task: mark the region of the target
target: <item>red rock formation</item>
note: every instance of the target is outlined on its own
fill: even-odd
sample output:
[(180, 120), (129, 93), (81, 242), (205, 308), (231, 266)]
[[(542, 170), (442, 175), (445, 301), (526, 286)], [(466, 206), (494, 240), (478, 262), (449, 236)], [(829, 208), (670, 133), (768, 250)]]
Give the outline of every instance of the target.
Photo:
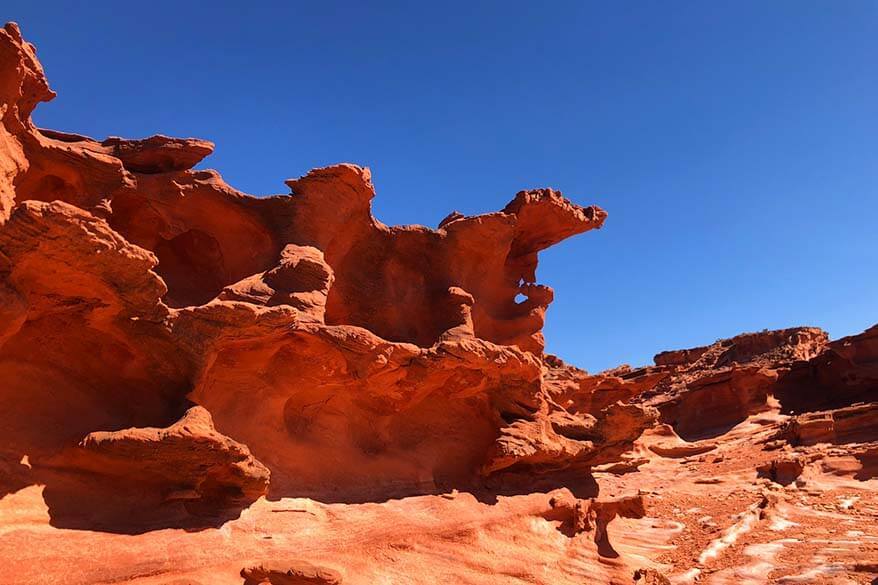
[(235, 191), (214, 171), (192, 169), (214, 150), (208, 141), (155, 136), (140, 140), (90, 137), (35, 128), (29, 116), (38, 103), (54, 98), (33, 49), (11, 23), (0, 32), (0, 557), (4, 562), (3, 583), (265, 584), (314, 583), (666, 583), (727, 583), (836, 578), (862, 583), (877, 571), (865, 558), (878, 549), (870, 510), (878, 509), (878, 341), (878, 328), (831, 343), (820, 329), (801, 328), (742, 335), (713, 345), (658, 354), (652, 366), (588, 374), (543, 353), (542, 325), (554, 292), (535, 281), (538, 252), (569, 237), (601, 226), (607, 214), (598, 207), (579, 207), (551, 189), (520, 192), (502, 211), (471, 217), (452, 212), (437, 228), (384, 226), (370, 214), (374, 190), (369, 169), (346, 164), (317, 169), (288, 182), (289, 195), (254, 197)]
[(314, 565), (310, 563), (298, 560), (285, 562), (280, 562), (273, 560), (267, 563), (245, 568), (241, 572), (245, 585), (339, 585), (343, 582), (342, 577), (338, 571)]
[[(271, 496), (312, 496), (325, 500), (362, 501), (455, 488), (482, 489), (486, 477), (510, 470), (546, 473), (611, 461), (653, 420), (648, 408), (615, 406), (582, 417), (553, 403), (541, 385), (542, 322), (552, 289), (534, 283), (537, 252), (567, 237), (600, 226), (607, 215), (597, 207), (580, 208), (550, 189), (519, 193), (502, 212), (473, 217), (449, 216), (438, 229), (383, 226), (369, 212), (374, 193), (369, 171), (352, 165), (329, 166), (288, 182), (292, 194), (258, 199), (233, 190), (215, 172), (191, 170), (214, 146), (206, 141), (157, 136), (142, 140), (93, 140), (81, 135), (36, 129), (28, 118), (36, 103), (53, 97), (31, 48), (9, 24), (3, 34), (5, 126), (10, 147), (0, 242), (3, 307), (0, 356), (4, 410), (4, 459), (11, 465), (27, 455), (29, 482), (47, 484), (50, 517), (61, 523), (64, 490), (81, 494), (63, 474), (87, 475), (96, 493), (134, 471), (125, 461), (136, 460), (143, 506), (161, 507), (172, 492), (212, 503), (224, 489), (243, 505), (259, 495), (267, 476), (258, 460), (272, 470)], [(215, 420), (221, 436), (206, 422), (193, 423), (194, 412)], [(175, 423), (191, 401), (202, 407)], [(120, 519), (119, 531), (143, 530)]]
[(793, 445), (811, 445), (821, 443), (854, 443), (871, 440), (878, 425), (878, 402), (869, 402), (828, 411), (808, 412), (798, 416), (791, 417), (782, 428), (777, 437)]
[(77, 447), (61, 454), (56, 465), (106, 477), (106, 483), (112, 483), (112, 498), (125, 488), (134, 492), (134, 500), (154, 495), (162, 497), (162, 503), (182, 502), (188, 510), (196, 514), (213, 512), (238, 505), (248, 505), (266, 493), (271, 473), (249, 453), (248, 448), (216, 432), (209, 414), (204, 408), (197, 406), (188, 410), (180, 420), (166, 428), (135, 428), (116, 431), (99, 431), (88, 434)]
[(878, 324), (857, 335), (843, 338), (829, 343), (823, 352), (811, 359), (794, 362), (781, 380), (776, 392), (787, 414), (816, 410), (839, 408), (859, 402), (874, 401), (875, 389), (878, 384)]
[(773, 391), (778, 378), (795, 362), (812, 358), (823, 350), (828, 340), (826, 333), (816, 328), (795, 328), (740, 335), (730, 339), (718, 341), (710, 346), (657, 354), (655, 363), (669, 374), (656, 388), (645, 395), (645, 403), (658, 407), (661, 412), (661, 420), (672, 425), (677, 433), (686, 438), (702, 438), (720, 434), (753, 414), (769, 408), (768, 397)]

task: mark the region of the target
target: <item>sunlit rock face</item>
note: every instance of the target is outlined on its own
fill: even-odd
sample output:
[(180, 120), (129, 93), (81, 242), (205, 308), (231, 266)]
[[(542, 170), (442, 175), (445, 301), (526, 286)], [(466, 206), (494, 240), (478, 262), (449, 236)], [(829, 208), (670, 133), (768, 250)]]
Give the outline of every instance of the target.
[(374, 190), (369, 169), (349, 164), (326, 167), (287, 181), (290, 194), (257, 198), (237, 192), (214, 171), (193, 169), (215, 148), (209, 141), (166, 137), (99, 139), (36, 128), (29, 117), (38, 103), (54, 98), (34, 50), (11, 23), (0, 31), (0, 555), (4, 584), (62, 583), (214, 584), (373, 583), (563, 583), (764, 582), (779, 578), (869, 580), (877, 570), (862, 552), (876, 551), (877, 429), (878, 329), (831, 343), (820, 329), (802, 328), (743, 335), (708, 346), (659, 354), (654, 366), (589, 374), (545, 353), (541, 329), (554, 291), (536, 281), (537, 253), (569, 237), (601, 227), (607, 214), (597, 206), (579, 207), (552, 189), (522, 191), (502, 211), (470, 217), (453, 212), (435, 228), (383, 225), (370, 214)]

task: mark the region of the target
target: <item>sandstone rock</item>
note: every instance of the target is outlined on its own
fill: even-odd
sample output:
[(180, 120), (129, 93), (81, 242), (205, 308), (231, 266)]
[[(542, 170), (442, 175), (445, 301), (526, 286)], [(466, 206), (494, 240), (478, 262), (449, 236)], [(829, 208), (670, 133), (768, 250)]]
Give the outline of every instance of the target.
[(545, 517), (549, 519), (562, 520), (562, 531), (572, 537), (582, 533), (589, 533), (597, 546), (598, 554), (607, 557), (619, 557), (618, 553), (611, 546), (607, 532), (607, 527), (611, 521), (617, 517), (632, 518), (644, 518), (645, 512), (642, 495), (629, 495), (606, 499), (578, 499), (567, 493), (563, 492), (549, 499), (550, 510)]
[(107, 149), (107, 153), (122, 161), (123, 166), (129, 171), (139, 173), (158, 173), (187, 170), (198, 164), (201, 160), (213, 152), (214, 146), (211, 142), (192, 138), (186, 139), (174, 138), (161, 135), (156, 135), (142, 140), (129, 140), (116, 137), (112, 137), (101, 142), (101, 146)]
[(266, 306), (289, 305), (323, 322), (327, 297), (335, 277), (330, 266), (325, 262), (323, 254), (316, 248), (305, 246), (287, 245), (281, 252), (278, 265), (270, 270), (247, 278), (223, 289), (218, 298), (222, 300), (242, 301)]
[(637, 585), (671, 585), (671, 581), (659, 572), (653, 569), (637, 569), (633, 576), (633, 582)]
[(671, 369), (662, 366), (639, 368), (635, 369), (625, 365), (595, 375), (591, 375), (565, 363), (555, 356), (546, 356), (544, 362), (546, 366), (544, 384), (552, 395), (555, 401), (564, 406), (580, 412), (595, 413), (618, 401), (627, 401), (654, 387), (660, 382), (671, 375)]
[(704, 438), (718, 435), (744, 420), (750, 415), (767, 409), (767, 399), (773, 384), (777, 379), (777, 373), (773, 369), (756, 366), (736, 366), (684, 376), (684, 383), (676, 390), (646, 402), (660, 409), (662, 422), (670, 424), (680, 436), (688, 440)]
[(741, 364), (750, 363), (775, 363), (811, 359), (820, 353), (828, 342), (828, 335), (820, 329), (811, 327), (801, 327), (772, 331), (766, 330), (759, 333), (745, 333), (732, 338), (718, 341), (713, 345), (688, 349), (662, 352), (655, 356), (655, 365), (664, 366), (708, 367), (716, 368), (735, 363)]
[(152, 269), (157, 262), (153, 254), (127, 242), (105, 222), (65, 202), (25, 201), (18, 205), (0, 233), (0, 290), (3, 319), (0, 333), (0, 452), (16, 462), (25, 454), (35, 463), (76, 442), (93, 430), (164, 424), (179, 413), (187, 389), (189, 367), (176, 350), (167, 326), (168, 310), (159, 300), (167, 288)]
[(811, 412), (792, 417), (777, 434), (775, 438), (781, 438), (793, 445), (811, 445), (819, 443), (852, 443), (872, 440), (874, 436), (874, 431), (878, 426), (878, 402), (873, 402), (827, 411)]
[(806, 463), (801, 456), (788, 456), (773, 460), (756, 468), (757, 474), (761, 477), (766, 477), (777, 483), (784, 485), (788, 485), (797, 479), (801, 474), (804, 469)]
[(189, 169), (213, 152), (214, 146), (212, 142), (196, 139), (183, 139), (157, 135), (142, 140), (130, 140), (112, 136), (101, 142), (81, 135), (40, 128), (39, 133), (45, 138), (71, 145), (69, 148), (75, 148), (119, 159), (125, 169), (134, 173), (142, 173), (146, 174), (185, 170)]
[(851, 405), (858, 402), (872, 402), (876, 400), (875, 389), (878, 385), (878, 324), (860, 334), (847, 337), (829, 343), (821, 353), (805, 361), (795, 362), (779, 381), (775, 392), (785, 412), (793, 414), (818, 410), (828, 410)]
[(501, 434), (495, 445), (495, 450), (486, 468), (486, 473), (493, 473), (513, 466), (530, 468), (535, 474), (539, 468), (554, 469), (564, 469), (570, 467), (589, 467), (604, 464), (618, 459), (623, 451), (628, 450), (635, 439), (656, 420), (658, 414), (654, 410), (636, 405), (625, 405), (618, 403), (603, 410), (598, 417), (578, 417), (562, 411), (556, 411), (546, 416), (541, 412), (533, 413), (530, 418), (515, 420), (501, 429)]
[[(480, 488), (486, 476), (513, 465), (541, 474), (614, 461), (652, 420), (640, 406), (608, 406), (585, 416), (555, 404), (542, 384), (542, 324), (552, 289), (533, 283), (538, 252), (570, 236), (601, 226), (607, 214), (599, 208), (577, 206), (552, 189), (519, 192), (503, 211), (474, 217), (450, 216), (437, 231), (418, 226), (388, 227), (375, 220), (370, 209), (375, 192), (369, 170), (348, 163), (315, 170), (288, 183), (290, 195), (258, 198), (235, 191), (215, 171), (191, 169), (214, 149), (210, 142), (157, 136), (135, 141), (114, 137), (100, 141), (76, 134), (34, 128), (28, 116), (38, 101), (53, 97), (31, 48), (11, 24), (4, 32), (8, 131), (21, 147), (6, 158), (14, 197), (6, 202), (11, 214), (0, 232), (0, 292), (4, 300), (0, 330), (0, 370), (7, 374), (0, 390), (10, 418), (5, 461), (30, 453), (41, 475), (66, 456), (95, 478), (120, 464), (88, 438), (80, 455), (70, 455), (72, 445), (87, 433), (107, 428), (117, 449), (162, 451), (151, 473), (152, 498), (178, 484), (177, 494), (197, 493), (198, 474), (177, 458), (175, 420), (188, 400), (208, 410), (222, 435), (247, 446), (272, 472), (273, 497), (309, 495), (327, 500), (362, 501), (463, 487)], [(61, 377), (72, 389), (57, 400), (25, 401), (23, 387), (47, 397)], [(68, 501), (65, 478), (45, 478), (54, 502)], [(34, 433), (33, 420), (52, 420), (58, 433)], [(167, 429), (129, 444), (141, 432), (131, 428)], [(35, 344), (49, 340), (45, 356), (34, 356)], [(243, 500), (261, 491), (259, 478)], [(101, 367), (108, 361), (122, 361), (121, 369)]]
[(702, 347), (659, 353), (650, 367), (623, 366), (592, 375), (543, 352), (542, 325), (555, 291), (535, 280), (539, 252), (569, 237), (601, 227), (607, 215), (600, 207), (579, 207), (551, 188), (521, 191), (501, 211), (470, 217), (454, 211), (435, 228), (383, 225), (370, 213), (375, 190), (370, 169), (350, 164), (329, 165), (288, 181), (290, 194), (256, 198), (235, 190), (214, 170), (195, 170), (214, 144), (195, 138), (96, 139), (34, 127), (29, 115), (39, 102), (54, 98), (33, 49), (10, 23), (0, 30), (0, 549), (4, 583), (128, 583), (142, 585), (215, 583), (492, 584), (658, 583), (717, 583), (872, 579), (878, 533), (870, 520), (878, 508), (878, 326), (836, 342), (810, 326), (745, 334)]
[(111, 432), (99, 431), (88, 434), (76, 448), (61, 456), (59, 465), (82, 472), (89, 471), (98, 476), (107, 476), (117, 486), (129, 481), (139, 489), (159, 491), (166, 501), (183, 501), (189, 510), (205, 513), (235, 507), (245, 507), (267, 492), (270, 471), (253, 457), (246, 446), (229, 439), (216, 431), (209, 413), (203, 407), (197, 406), (189, 409), (179, 421), (166, 428), (134, 428)]
[(730, 339), (720, 340), (709, 346), (660, 353), (655, 357), (656, 367), (655, 374), (661, 373), (651, 388), (642, 391), (636, 399), (660, 409), (662, 422), (671, 425), (677, 434), (688, 440), (709, 438), (723, 433), (752, 415), (769, 409), (768, 399), (779, 392), (778, 381), (786, 375), (792, 365), (808, 359), (816, 359), (827, 347), (828, 336), (821, 329), (802, 327), (782, 330), (743, 334)]
[(319, 566), (299, 560), (284, 562), (272, 561), (251, 567), (244, 568), (241, 572), (245, 585), (340, 585), (343, 581), (342, 576), (335, 570)]

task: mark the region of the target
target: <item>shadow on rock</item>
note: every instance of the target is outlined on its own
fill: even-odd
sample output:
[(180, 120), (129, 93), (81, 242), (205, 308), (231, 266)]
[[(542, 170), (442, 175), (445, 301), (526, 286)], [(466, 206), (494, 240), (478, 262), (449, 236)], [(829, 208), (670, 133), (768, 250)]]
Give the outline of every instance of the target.
[(90, 433), (76, 446), (34, 462), (34, 479), (45, 486), (43, 496), (48, 507), (51, 525), (63, 528), (98, 530), (131, 534), (172, 527), (195, 530), (218, 526), (239, 516), (242, 510), (267, 492), (270, 472), (251, 455), (247, 447), (217, 432), (207, 411), (200, 407), (192, 407), (172, 426), (161, 428), (149, 427)]
[(530, 471), (511, 468), (501, 473), (487, 478), (483, 485), (472, 490), (473, 495), (482, 503), (491, 504), (496, 504), (499, 496), (506, 497), (531, 494), (536, 492), (547, 493), (560, 488), (567, 488), (576, 498), (587, 499), (598, 497), (599, 487), (596, 481), (588, 469), (567, 469), (553, 474), (537, 475)]
[(248, 504), (242, 503), (234, 507), (230, 504), (197, 500), (174, 499), (174, 494), (165, 495), (155, 485), (116, 481), (112, 477), (53, 471), (41, 476), (46, 481), (43, 497), (48, 508), (51, 525), (57, 528), (98, 531), (123, 534), (140, 534), (155, 530), (177, 528), (193, 531), (219, 527), (228, 521), (238, 518), (241, 512)]

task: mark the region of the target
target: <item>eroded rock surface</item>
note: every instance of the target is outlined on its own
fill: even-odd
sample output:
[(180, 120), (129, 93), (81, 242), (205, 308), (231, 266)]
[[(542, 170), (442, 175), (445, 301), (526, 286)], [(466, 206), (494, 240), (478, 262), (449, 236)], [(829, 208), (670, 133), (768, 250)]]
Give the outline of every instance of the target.
[(247, 447), (218, 433), (208, 412), (203, 407), (197, 406), (189, 409), (179, 421), (166, 428), (134, 428), (115, 431), (98, 431), (90, 433), (74, 448), (62, 452), (55, 460), (56, 466), (90, 474), (106, 485), (105, 498), (128, 497), (125, 505), (133, 508), (154, 498), (161, 498), (162, 502), (149, 509), (154, 514), (164, 504), (182, 502), (190, 513), (195, 515), (245, 507), (267, 492), (270, 471), (252, 456)]
[(131, 583), (145, 585), (339, 583), (654, 583), (867, 582), (876, 577), (878, 498), (878, 327), (832, 343), (822, 330), (807, 327), (742, 335), (707, 346), (658, 354), (652, 367), (621, 367), (593, 376), (543, 352), (542, 325), (554, 291), (536, 281), (537, 253), (572, 236), (601, 227), (607, 214), (597, 206), (580, 207), (550, 188), (519, 192), (502, 211), (470, 217), (454, 211), (434, 228), (383, 225), (370, 214), (374, 190), (370, 170), (347, 163), (314, 170), (287, 182), (290, 194), (254, 198), (227, 185), (216, 171), (195, 169), (215, 146), (194, 138), (94, 139), (74, 133), (37, 129), (29, 117), (39, 102), (54, 98), (34, 50), (10, 23), (0, 30), (0, 559), (4, 560), (3, 583)]

